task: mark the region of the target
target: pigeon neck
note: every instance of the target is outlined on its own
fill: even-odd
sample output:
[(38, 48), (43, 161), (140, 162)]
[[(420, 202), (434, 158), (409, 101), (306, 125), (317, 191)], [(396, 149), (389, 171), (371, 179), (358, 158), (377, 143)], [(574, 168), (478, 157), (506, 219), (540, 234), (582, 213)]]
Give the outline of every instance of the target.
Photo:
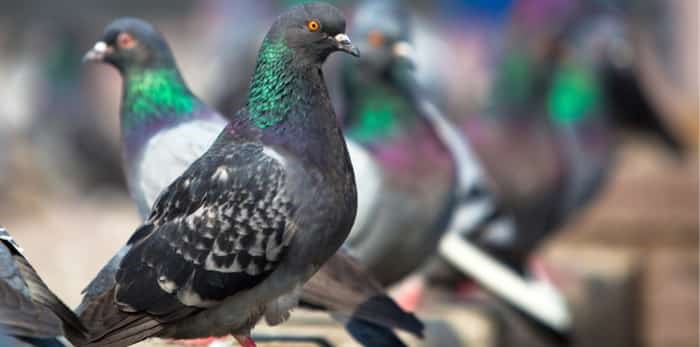
[(551, 90), (548, 96), (548, 104), (549, 114), (554, 123), (560, 125), (566, 125), (577, 124), (583, 121), (593, 114), (599, 109), (601, 96), (599, 84), (591, 73), (583, 68), (571, 65), (565, 66), (559, 68), (555, 73)]
[(249, 92), (248, 111), (251, 122), (258, 128), (268, 128), (285, 120), (290, 111), (304, 99), (304, 95), (310, 92), (309, 88), (314, 84), (313, 79), (308, 77), (309, 68), (303, 68), (296, 65), (293, 53), (283, 42), (266, 39), (263, 43), (259, 53), (256, 67)]
[(121, 111), (122, 130), (128, 131), (155, 120), (173, 120), (185, 118), (191, 115), (197, 103), (197, 99), (189, 90), (176, 68), (172, 67), (161, 67), (145, 69), (131, 69), (124, 72), (124, 87)]
[[(373, 83), (365, 85), (359, 83), (353, 87), (355, 90), (355, 96), (350, 98), (349, 112), (348, 116), (346, 129), (350, 138), (361, 143), (372, 142), (379, 140), (385, 140), (397, 134), (401, 126), (401, 122), (406, 120), (410, 111), (407, 105), (397, 91), (393, 90), (388, 86), (381, 83)], [(404, 115), (402, 118), (397, 115)]]

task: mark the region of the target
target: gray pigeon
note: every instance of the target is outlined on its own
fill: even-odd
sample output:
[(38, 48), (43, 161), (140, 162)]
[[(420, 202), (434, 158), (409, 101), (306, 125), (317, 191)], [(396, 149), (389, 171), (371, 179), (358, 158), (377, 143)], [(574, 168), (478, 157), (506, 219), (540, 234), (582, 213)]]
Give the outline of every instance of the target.
[[(148, 214), (159, 193), (167, 188), (170, 183), (184, 172), (188, 166), (204, 153), (224, 128), (228, 121), (190, 92), (176, 65), (175, 60), (163, 35), (147, 22), (133, 18), (120, 18), (106, 27), (105, 33), (117, 32), (127, 33), (143, 44), (139, 48), (146, 54), (155, 49), (159, 51), (159, 55), (170, 62), (167, 66), (175, 77), (174, 81), (198, 107), (194, 112), (174, 112), (164, 103), (138, 118), (133, 113), (134, 105), (149, 100), (146, 93), (124, 98), (121, 113), (124, 159), (129, 186), (144, 220), (148, 219)], [(336, 315), (360, 319), (386, 327), (404, 329), (416, 335), (422, 335), (422, 324), (411, 314), (403, 311), (376, 286), (362, 266), (354, 261), (345, 249), (341, 249), (306, 284), (302, 292), (302, 305), (327, 310)], [(108, 45), (101, 40), (86, 55), (86, 60), (105, 62), (108, 58), (96, 52)], [(124, 78), (124, 90), (138, 90), (143, 82), (143, 78)], [(112, 267), (103, 269), (104, 276), (113, 276), (117, 271), (119, 259), (111, 261)], [(139, 63), (114, 57), (112, 64), (126, 66)], [(149, 126), (154, 118), (159, 120), (157, 127)], [(143, 74), (153, 73), (147, 67), (143, 67)], [(343, 291), (331, 290), (340, 287), (347, 289)], [(372, 305), (363, 304), (372, 300)]]
[[(477, 247), (471, 240), (481, 235), (499, 241), (513, 239), (518, 233), (512, 218), (491, 191), (480, 162), (458, 129), (434, 106), (416, 77), (414, 62), (416, 54), (411, 43), (410, 14), (396, 1), (367, 1), (357, 12), (353, 33), (363, 54), (358, 67), (348, 65), (344, 73), (346, 105), (345, 129), (350, 141), (354, 140), (370, 151), (372, 158), (380, 165), (383, 183), (372, 199), (379, 207), (373, 207), (372, 223), (360, 229), (361, 219), (356, 223), (348, 243), (358, 251), (358, 255), (384, 284), (394, 282), (422, 265), (426, 257), (437, 251), (441, 257), (475, 280), (502, 300), (534, 320), (564, 335), (569, 333), (571, 323), (567, 308), (560, 294), (549, 284), (522, 275), (500, 259)], [(359, 210), (363, 208), (362, 184), (368, 180), (362, 173), (373, 175), (373, 170), (365, 170), (350, 152), (358, 178)], [(433, 179), (441, 173), (450, 173), (452, 178), (447, 189)], [(427, 151), (431, 145), (440, 146), (444, 151)], [(441, 158), (454, 166), (441, 165)], [(429, 131), (421, 131), (421, 127), (427, 127)], [(410, 210), (410, 205), (421, 206)]]
[[(127, 346), (149, 337), (186, 338), (232, 335), (244, 346), (254, 346), (249, 332), (263, 316), (272, 324), (282, 323), (298, 302), (302, 286), (336, 251), (347, 237), (355, 216), (356, 196), (352, 166), (324, 83), (321, 65), (332, 52), (339, 51), (360, 55), (345, 33), (345, 21), (339, 10), (327, 4), (307, 3), (292, 8), (276, 20), (262, 45), (251, 84), (248, 105), (237, 112), (210, 148), (159, 196), (149, 217), (112, 261), (119, 263), (116, 276), (98, 276), (88, 287), (79, 311), (83, 322), (89, 322), (89, 346)], [(148, 82), (133, 92), (153, 93), (150, 102), (135, 103), (133, 113), (142, 114), (156, 106), (155, 101), (166, 99), (172, 111), (191, 110), (198, 106), (186, 98), (183, 90), (169, 85), (173, 75), (166, 71), (147, 77)], [(162, 57), (140, 54), (138, 39), (132, 35), (113, 31), (105, 34), (104, 44), (94, 50), (108, 60), (118, 56), (138, 60), (155, 69), (163, 66)], [(128, 78), (143, 71), (118, 66)]]

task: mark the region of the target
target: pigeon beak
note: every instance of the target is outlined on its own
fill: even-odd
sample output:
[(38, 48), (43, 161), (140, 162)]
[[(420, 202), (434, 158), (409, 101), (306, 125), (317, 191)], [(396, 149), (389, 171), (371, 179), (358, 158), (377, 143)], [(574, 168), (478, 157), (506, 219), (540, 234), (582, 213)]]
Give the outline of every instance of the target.
[(354, 45), (352, 43), (350, 39), (347, 34), (341, 33), (336, 35), (332, 38), (336, 43), (339, 50), (346, 52), (356, 57), (360, 57), (360, 52), (358, 48)]
[(392, 46), (393, 56), (399, 60), (409, 64), (411, 67), (415, 67), (415, 50), (413, 46), (409, 42), (405, 41), (398, 41)]
[(82, 60), (83, 62), (102, 61), (104, 60), (105, 55), (111, 51), (111, 49), (105, 42), (99, 41), (94, 46), (94, 47), (85, 54)]

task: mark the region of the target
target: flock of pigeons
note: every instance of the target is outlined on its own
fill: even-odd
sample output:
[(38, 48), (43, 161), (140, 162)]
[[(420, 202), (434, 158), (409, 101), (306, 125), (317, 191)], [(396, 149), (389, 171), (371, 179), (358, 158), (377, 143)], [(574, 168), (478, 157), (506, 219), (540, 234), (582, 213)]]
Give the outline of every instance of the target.
[[(84, 59), (114, 66), (123, 78), (121, 117), (122, 148), (128, 186), (144, 222), (85, 289), (81, 305), (72, 312), (45, 285), (6, 230), (0, 228), (0, 344), (10, 346), (59, 346), (67, 340), (75, 346), (127, 346), (151, 337), (186, 340), (232, 335), (243, 347), (255, 346), (250, 332), (263, 317), (271, 325), (283, 323), (295, 306), (326, 311), (364, 346), (404, 346), (392, 330), (397, 329), (422, 337), (424, 326), (406, 307), (413, 307), (422, 290), (419, 284), (398, 297), (399, 304), (385, 294), (383, 288), (419, 271), (423, 282), (437, 268), (447, 268), (473, 280), (542, 329), (566, 339), (573, 325), (566, 304), (556, 288), (529, 270), (526, 253), (514, 250), (527, 232), (495, 193), (465, 135), (470, 129), (442, 115), (416, 77), (409, 15), (395, 2), (368, 2), (353, 28), (357, 46), (345, 32), (345, 20), (339, 9), (324, 3), (307, 3), (293, 7), (276, 19), (260, 47), (245, 106), (233, 112), (220, 113), (196, 97), (184, 81), (165, 38), (151, 24), (135, 18), (119, 18), (107, 26), (102, 36)], [(568, 212), (588, 200), (600, 184), (601, 172), (578, 170), (583, 175), (552, 208), (560, 214), (535, 227), (526, 242), (531, 246), (557, 226)], [(337, 118), (321, 70), (326, 58), (335, 51), (361, 57), (342, 66), (345, 113)], [(565, 107), (556, 123), (564, 134), (580, 124), (597, 134), (597, 125), (587, 125), (585, 116)], [(554, 82), (585, 88), (587, 82), (564, 64)], [(588, 163), (585, 150), (572, 145), (571, 164)]]

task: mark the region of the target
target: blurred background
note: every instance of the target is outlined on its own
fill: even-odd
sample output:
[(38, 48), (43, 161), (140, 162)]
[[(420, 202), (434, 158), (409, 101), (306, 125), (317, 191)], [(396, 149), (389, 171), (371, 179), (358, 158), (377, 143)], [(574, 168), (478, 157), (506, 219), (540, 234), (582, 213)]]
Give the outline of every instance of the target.
[[(576, 346), (698, 346), (698, 26), (698, 2), (694, 0), (456, 0), (420, 1), (403, 1), (415, 15), (415, 38), (419, 75), (447, 115), (461, 127), (483, 162), (498, 191), (514, 200), (549, 187), (561, 172), (553, 154), (568, 145), (567, 138), (549, 139), (543, 130), (569, 124), (593, 108), (603, 130), (584, 130), (576, 136), (587, 150), (579, 169), (599, 169), (600, 186), (588, 204), (539, 250), (573, 306), (577, 328)], [(120, 161), (118, 116), (122, 85), (117, 71), (107, 66), (81, 64), (81, 59), (113, 18), (128, 15), (151, 20), (164, 33), (193, 92), (225, 112), (238, 107), (245, 93), (259, 43), (276, 13), (296, 1), (164, 0), (138, 1), (39, 0), (1, 1), (0, 6), (0, 209), (0, 223), (11, 231), (50, 286), (72, 306), (77, 305), (81, 290), (138, 225), (137, 212), (126, 192)], [(492, 317), (492, 310), (479, 307), (471, 314), (453, 321), (459, 343), (469, 346), (547, 346), (543, 342)], [(333, 1), (352, 19), (354, 1)], [(339, 56), (327, 66), (332, 91)], [(438, 303), (425, 309), (428, 316), (443, 309)]]

